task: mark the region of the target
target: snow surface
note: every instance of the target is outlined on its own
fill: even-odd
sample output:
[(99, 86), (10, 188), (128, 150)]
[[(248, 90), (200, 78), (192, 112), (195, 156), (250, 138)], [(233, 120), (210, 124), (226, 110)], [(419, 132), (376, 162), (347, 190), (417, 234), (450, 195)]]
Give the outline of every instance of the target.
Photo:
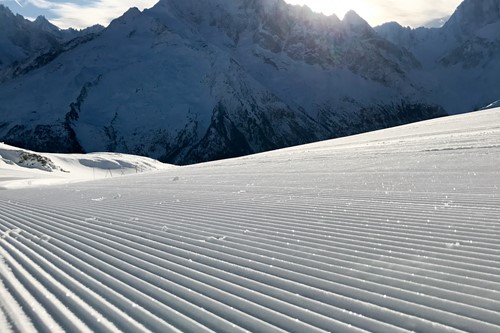
[(123, 154), (111, 153), (76, 154), (58, 154), (38, 153), (0, 143), (0, 189), (32, 187), (42, 185), (50, 185), (108, 178), (171, 168), (175, 167), (149, 158)]
[(489, 109), (496, 108), (500, 107), (500, 100), (498, 100), (494, 102), (483, 108), (485, 109)]
[[(155, 332), (328, 332), (500, 332), (500, 108), (498, 108), (241, 158), (79, 183), (0, 191), (0, 332), (38, 331)], [(2, 175), (13, 165), (3, 164), (0, 171)]]

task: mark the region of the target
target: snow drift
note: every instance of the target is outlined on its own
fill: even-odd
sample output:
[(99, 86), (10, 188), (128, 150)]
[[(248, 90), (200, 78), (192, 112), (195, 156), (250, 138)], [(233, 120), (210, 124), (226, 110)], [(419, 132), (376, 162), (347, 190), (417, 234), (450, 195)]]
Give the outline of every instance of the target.
[(149, 158), (130, 155), (113, 153), (73, 154), (55, 154), (39, 153), (13, 147), (0, 142), (0, 188), (15, 188), (30, 187), (43, 184), (47, 185), (60, 184), (94, 179), (108, 178), (170, 168), (175, 166), (164, 164)]

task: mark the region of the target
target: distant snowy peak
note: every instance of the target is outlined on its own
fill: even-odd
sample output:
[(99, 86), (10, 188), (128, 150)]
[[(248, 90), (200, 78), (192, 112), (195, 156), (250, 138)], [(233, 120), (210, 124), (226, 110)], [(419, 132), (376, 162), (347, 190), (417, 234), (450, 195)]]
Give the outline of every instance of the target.
[(110, 23), (113, 24), (125, 24), (130, 22), (137, 18), (141, 15), (141, 11), (136, 7), (131, 7), (121, 16), (115, 19)]
[[(465, 0), (460, 5), (448, 21), (443, 27), (444, 29), (453, 32), (457, 38), (472, 37), (480, 29), (490, 24), (498, 22), (500, 19), (500, 1), (496, 0)], [(500, 36), (500, 29), (498, 33)]]
[(30, 21), (25, 19), (19, 15), (15, 15), (6, 7), (0, 4), (0, 75), (2, 70), (28, 58), (36, 53), (48, 50), (57, 45), (58, 41), (56, 37), (50, 33), (38, 27), (36, 23)]
[(11, 10), (7, 7), (4, 5), (0, 3), (0, 17), (3, 19), (13, 16), (13, 14)]
[[(493, 61), (500, 58), (500, 0), (465, 0), (459, 7), (442, 29), (442, 33), (446, 35), (449, 39), (454, 39), (457, 44), (440, 59), (440, 63), (446, 66), (460, 65), (463, 69), (479, 68), (497, 63), (489, 70), (496, 73), (497, 79), (500, 68), (498, 61)], [(488, 75), (486, 70), (483, 76)]]
[(50, 22), (45, 16), (39, 16), (32, 22), (33, 26), (37, 29), (48, 33), (56, 38), (59, 42), (64, 43), (69, 41), (75, 38), (81, 37), (88, 34), (96, 34), (101, 32), (105, 29), (102, 25), (98, 24), (79, 30), (71, 28), (65, 29), (61, 29), (55, 25)]
[(98, 25), (79, 31), (72, 29), (62, 30), (50, 22), (43, 16), (39, 16), (34, 22), (26, 19), (20, 15), (15, 15), (6, 7), (0, 4), (0, 81), (10, 67), (17, 66), (21, 64), (45, 53), (50, 53), (59, 48), (65, 43), (70, 41), (75, 38), (97, 33), (102, 31), (103, 27)]
[(81, 37), (88, 34), (96, 34), (101, 32), (105, 29), (102, 25), (98, 24), (79, 30), (72, 28), (65, 29), (61, 29), (55, 25), (50, 22), (45, 16), (38, 16), (33, 22), (33, 26), (54, 36), (61, 42), (64, 43), (78, 37)]
[(370, 26), (366, 20), (365, 20), (354, 11), (350, 9), (345, 15), (342, 21), (342, 23), (350, 29), (357, 32), (362, 33), (372, 33), (373, 31), (372, 27)]
[(460, 63), (467, 67), (473, 67), (479, 65), (482, 60), (488, 61), (496, 56), (500, 51), (498, 44), (500, 40), (500, 0), (465, 0), (440, 29), (421, 28), (415, 29), (405, 28), (395, 22), (387, 23), (375, 28), (378, 34), (382, 37), (413, 52), (419, 59), (429, 66), (438, 63), (446, 66)]
[(33, 23), (34, 26), (43, 31), (44, 31), (55, 34), (59, 32), (62, 29), (60, 29), (56, 26), (48, 21), (45, 16), (41, 16), (43, 15), (37, 17)]

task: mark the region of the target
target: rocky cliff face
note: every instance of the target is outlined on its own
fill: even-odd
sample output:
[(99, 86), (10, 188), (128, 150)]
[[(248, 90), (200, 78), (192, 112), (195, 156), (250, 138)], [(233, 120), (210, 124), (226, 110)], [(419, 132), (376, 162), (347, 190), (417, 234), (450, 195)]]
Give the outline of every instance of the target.
[[(162, 0), (154, 8), (142, 12), (133, 8), (97, 35), (86, 35), (62, 44), (56, 49), (10, 67), (10, 74), (0, 86), (0, 132), (0, 140), (39, 150), (62, 151), (116, 151), (147, 155), (165, 161), (184, 164), (243, 155), (441, 116), (454, 111), (450, 106), (454, 91), (438, 85), (436, 79), (453, 72), (464, 58), (459, 50), (460, 42), (454, 37), (452, 46), (425, 54), (425, 46), (447, 38), (447, 28), (415, 31), (395, 25), (373, 29), (353, 11), (342, 20), (313, 13), (306, 8), (288, 5), (281, 0)], [(497, 66), (498, 60), (488, 58), (489, 46), (483, 44), (481, 65), (471, 62), (469, 66), (475, 70), (480, 66)], [(469, 110), (487, 94), (458, 100)], [(460, 69), (454, 78), (466, 79), (470, 73)]]

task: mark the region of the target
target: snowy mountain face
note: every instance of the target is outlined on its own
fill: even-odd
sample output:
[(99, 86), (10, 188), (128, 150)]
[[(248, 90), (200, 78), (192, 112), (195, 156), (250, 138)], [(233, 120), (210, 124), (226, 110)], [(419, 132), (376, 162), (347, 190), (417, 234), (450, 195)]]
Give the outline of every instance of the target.
[[(349, 12), (343, 20), (314, 13), (305, 7), (291, 6), (280, 0), (206, 0), (163, 0), (144, 13), (132, 8), (98, 35), (88, 35), (72, 40), (58, 49), (11, 68), (11, 75), (0, 86), (0, 138), (11, 144), (41, 151), (72, 152), (115, 151), (146, 155), (165, 161), (183, 164), (237, 156), (376, 129), (471, 110), (478, 104), (482, 107), (499, 98), (497, 90), (493, 99), (489, 92), (498, 80), (493, 74), (482, 75), (467, 100), (453, 89), (486, 69), (495, 69), (500, 62), (486, 53), (480, 64), (465, 70), (455, 63), (460, 56), (458, 38), (453, 39), (448, 53), (433, 49), (426, 55), (424, 46), (439, 42), (450, 28), (434, 30), (406, 30), (398, 26), (373, 29), (354, 12)], [(495, 44), (495, 28), (482, 29), (483, 35), (490, 31)], [(436, 78), (449, 78), (451, 88)]]
[(77, 30), (72, 28), (65, 29), (61, 29), (56, 26), (48, 21), (44, 16), (39, 16), (33, 22), (36, 28), (49, 33), (57, 38), (57, 40), (63, 43), (68, 42), (78, 37), (82, 37), (86, 35), (93, 34), (98, 34), (105, 28), (98, 24), (91, 26), (81, 30)]
[(35, 57), (58, 50), (66, 43), (78, 37), (82, 37), (92, 33), (98, 33), (103, 27), (95, 26), (79, 31), (72, 29), (62, 30), (52, 24), (44, 16), (39, 16), (36, 20), (32, 22), (19, 15), (15, 15), (6, 7), (0, 4), (0, 82), (11, 76), (14, 68), (27, 61), (32, 61)]
[(416, 29), (404, 28), (396, 23), (389, 23), (376, 28), (378, 34), (395, 44), (411, 51), (422, 65), (422, 70), (412, 73), (411, 78), (416, 84), (427, 88), (427, 96), (433, 101), (442, 106), (450, 113), (460, 113), (480, 108), (494, 100), (498, 99), (500, 82), (499, 76), (500, 70), (500, 2), (496, 0), (465, 0), (441, 29), (434, 29), (420, 28)]
[(57, 38), (51, 33), (39, 28), (38, 23), (42, 23), (37, 19), (37, 23), (31, 22), (18, 15), (16, 16), (6, 7), (0, 4), (0, 72), (4, 69), (30, 57), (31, 55), (54, 48), (58, 43)]

